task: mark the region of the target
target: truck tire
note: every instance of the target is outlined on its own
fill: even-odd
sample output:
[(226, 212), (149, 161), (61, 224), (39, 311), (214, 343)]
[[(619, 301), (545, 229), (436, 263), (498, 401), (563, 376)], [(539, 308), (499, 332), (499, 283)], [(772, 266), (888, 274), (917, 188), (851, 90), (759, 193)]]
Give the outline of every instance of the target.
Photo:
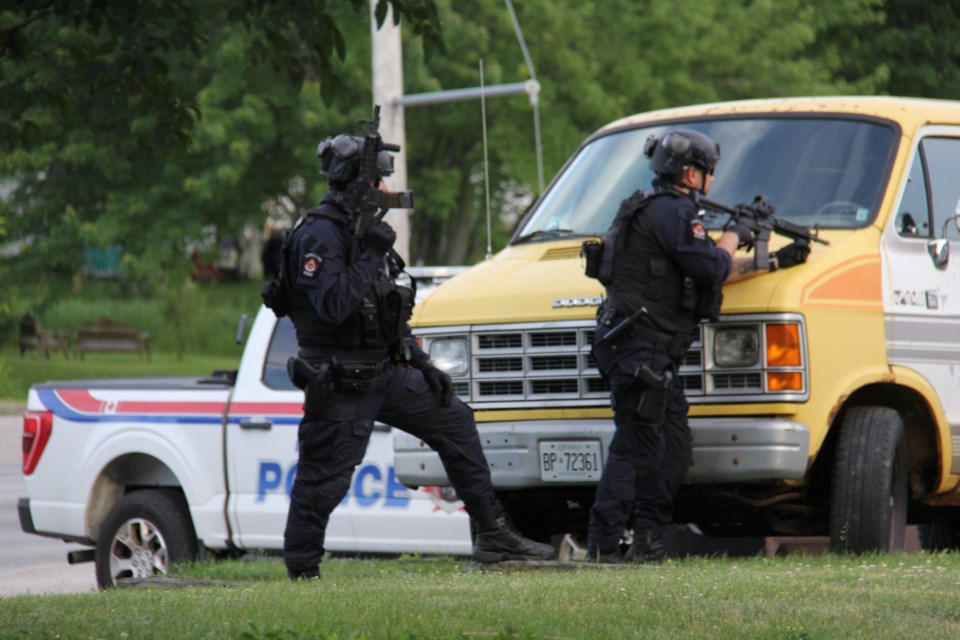
[(906, 442), (902, 419), (896, 411), (888, 407), (866, 406), (850, 408), (843, 421), (836, 450), (831, 491), (830, 518), (831, 550), (836, 553), (859, 553), (903, 551), (908, 501)]
[(188, 508), (182, 494), (177, 491), (161, 489), (135, 491), (122, 497), (109, 513), (101, 525), (96, 545), (95, 561), (98, 586), (102, 589), (115, 588), (118, 580), (166, 575), (171, 563), (193, 560), (197, 557), (197, 541)]

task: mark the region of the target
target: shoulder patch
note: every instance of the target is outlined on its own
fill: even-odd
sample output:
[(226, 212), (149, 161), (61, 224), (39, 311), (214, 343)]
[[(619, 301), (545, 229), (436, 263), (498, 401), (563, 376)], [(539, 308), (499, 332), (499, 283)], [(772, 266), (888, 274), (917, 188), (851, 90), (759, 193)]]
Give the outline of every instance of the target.
[(310, 278), (314, 278), (322, 265), (323, 258), (315, 252), (305, 254), (302, 265), (302, 276)]
[(707, 232), (702, 222), (699, 218), (695, 218), (690, 221), (690, 232), (692, 240), (699, 241), (704, 241), (707, 237)]

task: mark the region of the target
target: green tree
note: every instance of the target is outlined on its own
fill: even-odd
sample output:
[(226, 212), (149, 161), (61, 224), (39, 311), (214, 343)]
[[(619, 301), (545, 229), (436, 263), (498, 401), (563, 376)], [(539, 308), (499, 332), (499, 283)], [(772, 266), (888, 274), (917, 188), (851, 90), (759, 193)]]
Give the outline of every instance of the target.
[[(324, 0), (296, 0), (275, 3), (252, 0), (236, 3), (139, 0), (115, 4), (86, 0), (11, 1), (0, 13), (0, 174), (13, 180), (17, 188), (0, 206), (11, 236), (25, 247), (17, 266), (34, 287), (65, 282), (81, 268), (83, 247), (123, 244), (126, 268), (140, 287), (149, 289), (156, 282), (180, 283), (189, 266), (185, 259), (184, 239), (199, 236), (202, 227), (213, 224), (230, 233), (256, 213), (267, 196), (285, 192), (296, 173), (291, 144), (298, 136), (303, 95), (323, 97), (328, 105), (349, 96), (353, 73), (342, 64), (348, 52), (343, 25), (369, 30), (368, 0), (340, 3)], [(390, 4), (412, 32), (420, 35), (427, 50), (441, 45), (434, 0), (379, 0), (376, 12), (382, 21)]]
[(847, 28), (835, 27), (826, 31), (821, 40), (822, 45), (844, 52), (838, 69), (841, 76), (854, 81), (873, 74), (879, 74), (878, 92), (897, 95), (949, 99), (956, 99), (960, 90), (960, 2), (953, 0), (930, 2), (923, 0), (878, 0), (877, 20)]
[[(523, 0), (516, 7), (541, 87), (544, 169), (548, 180), (588, 134), (609, 121), (629, 114), (676, 105), (732, 99), (835, 93), (873, 92), (878, 84), (872, 69), (852, 81), (838, 76), (842, 61), (835, 51), (817, 48), (818, 36), (831, 30), (876, 24), (878, 0), (834, 0), (812, 4), (804, 0), (608, 0), (599, 4), (565, 0)], [(406, 116), (411, 185), (418, 192), (412, 256), (427, 262), (470, 262), (482, 257), (485, 247), (481, 116), (479, 103), (468, 102), (409, 109)], [(405, 56), (405, 80), (408, 93), (479, 86), (478, 60), (484, 60), (487, 85), (525, 80), (529, 76), (508, 15), (502, 2), (474, 3), (468, 8), (449, 0), (438, 1), (446, 42), (457, 43), (443, 56), (424, 62), (415, 49)], [(538, 194), (531, 109), (522, 96), (487, 100), (492, 211), (497, 212), (520, 208)], [(494, 248), (503, 247), (512, 217), (496, 221)]]
[[(245, 224), (262, 222), (267, 206), (294, 213), (318, 200), (324, 189), (313, 153), (320, 138), (350, 129), (370, 111), (369, 21), (365, 1), (297, 0), (288, 3), (240, 2), (225, 10), (221, 3), (147, 0), (113, 3), (80, 0), (10, 1), (0, 14), (0, 175), (15, 177), (19, 188), (0, 208), (10, 237), (30, 243), (18, 264), (35, 289), (42, 273), (64, 283), (79, 269), (83, 246), (124, 245), (124, 268), (143, 289), (161, 281), (174, 291), (187, 269), (185, 241), (212, 225), (222, 234), (240, 234)], [(518, 0), (515, 4), (540, 84), (544, 170), (548, 180), (589, 133), (619, 116), (675, 105), (729, 99), (836, 93), (875, 93), (889, 90), (899, 41), (883, 33), (893, 22), (893, 4), (914, 21), (898, 38), (935, 23), (950, 25), (956, 11), (910, 13), (911, 0), (608, 0), (600, 4), (560, 0)], [(470, 263), (482, 257), (486, 247), (481, 106), (475, 101), (406, 109), (409, 183), (418, 194), (411, 254), (413, 263)], [(389, 0), (404, 22), (405, 92), (414, 93), (479, 86), (479, 60), (483, 59), (486, 85), (525, 81), (530, 76), (503, 1)], [(538, 192), (532, 109), (524, 95), (486, 100), (494, 249), (503, 247), (516, 218)], [(903, 61), (901, 82), (931, 74), (917, 90), (929, 92), (957, 71), (954, 39), (930, 43), (937, 66), (919, 50)], [(447, 49), (443, 56), (429, 56), (442, 27)]]

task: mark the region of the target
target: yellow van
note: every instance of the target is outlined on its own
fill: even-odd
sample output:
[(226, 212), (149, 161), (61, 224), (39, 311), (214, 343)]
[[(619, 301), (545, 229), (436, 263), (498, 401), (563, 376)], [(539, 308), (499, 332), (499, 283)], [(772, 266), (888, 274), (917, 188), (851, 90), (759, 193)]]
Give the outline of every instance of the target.
[[(727, 286), (720, 321), (705, 323), (680, 372), (689, 404), (694, 458), (678, 500), (676, 518), (713, 535), (829, 535), (834, 551), (902, 550), (906, 523), (921, 523), (928, 548), (954, 547), (960, 523), (960, 253), (960, 102), (884, 97), (822, 97), (728, 102), (657, 111), (617, 120), (591, 135), (564, 166), (503, 251), (442, 286), (419, 305), (412, 323), (435, 363), (452, 375), (459, 396), (473, 407), (499, 496), (523, 533), (543, 540), (559, 532), (583, 532), (613, 429), (609, 393), (591, 358), (591, 341), (603, 287), (585, 275), (580, 250), (585, 239), (603, 236), (623, 199), (653, 180), (643, 150), (645, 140), (679, 126), (708, 134), (723, 150), (710, 199), (733, 205), (765, 194), (783, 220), (814, 229), (830, 246), (815, 245), (807, 264)], [(420, 441), (399, 433), (394, 440), (397, 475), (405, 484), (423, 486), (447, 483), (438, 458)], [(724, 218), (706, 216), (707, 227), (718, 231)], [(789, 242), (774, 236), (771, 251)]]

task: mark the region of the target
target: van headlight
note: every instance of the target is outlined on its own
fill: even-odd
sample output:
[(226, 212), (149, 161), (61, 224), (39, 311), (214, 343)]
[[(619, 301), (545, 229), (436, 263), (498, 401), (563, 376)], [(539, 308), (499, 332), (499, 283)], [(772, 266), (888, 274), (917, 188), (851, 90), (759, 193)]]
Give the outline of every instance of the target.
[(742, 327), (735, 327), (717, 328), (714, 334), (714, 363), (720, 367), (750, 367), (756, 365), (759, 359), (759, 335), (756, 327)]
[(469, 370), (469, 360), (466, 340), (460, 339), (442, 339), (435, 339), (430, 342), (428, 355), (435, 366), (451, 376), (465, 376)]

